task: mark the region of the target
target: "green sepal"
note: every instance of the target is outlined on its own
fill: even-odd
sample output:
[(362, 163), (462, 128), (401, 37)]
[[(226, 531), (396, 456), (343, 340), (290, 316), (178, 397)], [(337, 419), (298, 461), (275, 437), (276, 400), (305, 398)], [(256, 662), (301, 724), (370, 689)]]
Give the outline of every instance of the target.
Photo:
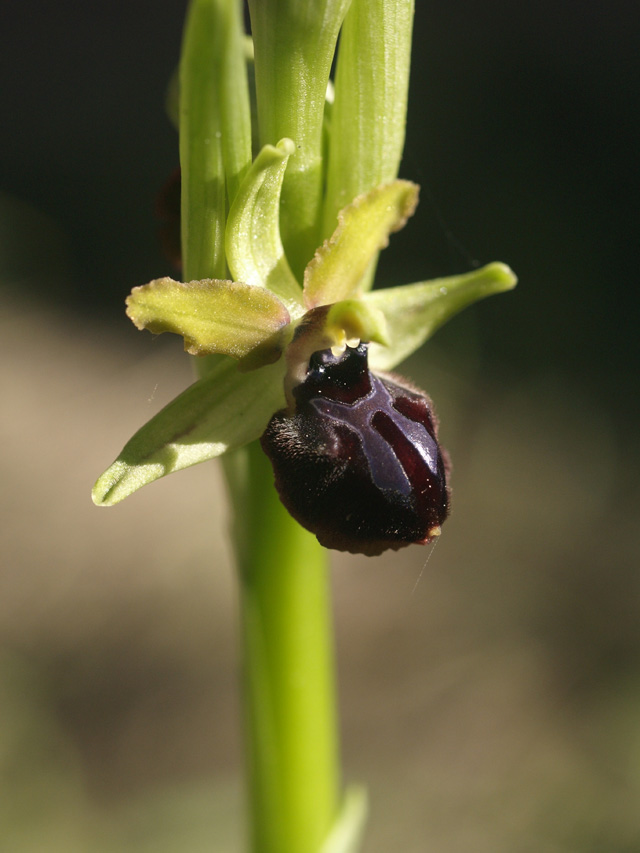
[(252, 353), (252, 362), (257, 365), (270, 363), (278, 358), (286, 342), (285, 328), (291, 320), (288, 311), (276, 296), (268, 290), (240, 283), (210, 279), (181, 283), (165, 277), (133, 289), (127, 300), (127, 314), (139, 329), (146, 329), (153, 333), (173, 332), (184, 337), (186, 351), (193, 355), (225, 354), (240, 359)]
[(497, 261), (482, 268), (466, 274), (370, 292), (361, 297), (365, 303), (382, 311), (386, 318), (389, 343), (386, 347), (372, 344), (369, 354), (370, 367), (377, 370), (390, 370), (413, 353), (441, 326), (460, 311), (475, 302), (494, 294), (510, 290), (517, 284), (517, 278), (508, 266)]
[(380, 250), (387, 246), (390, 234), (402, 228), (415, 209), (418, 198), (418, 186), (408, 181), (396, 181), (378, 187), (359, 196), (339, 213), (337, 227), (330, 239), (322, 245), (306, 268), (304, 278), (304, 300), (308, 308), (353, 298), (359, 295), (361, 282), (370, 264)]
[(282, 182), (289, 157), (295, 152), (295, 144), (289, 139), (282, 139), (277, 146), (267, 145), (263, 147), (243, 181), (228, 215), (225, 237), (227, 262), (234, 280), (250, 285), (266, 287), (278, 296), (287, 307), (293, 317), (303, 314), (301, 289), (292, 272), (285, 256), (280, 234), (279, 219)]
[(319, 853), (357, 853), (360, 849), (368, 812), (368, 799), (366, 789), (362, 786), (352, 785), (346, 790), (341, 808), (328, 837), (321, 846)]
[(116, 460), (96, 482), (92, 494), (93, 502), (104, 507), (116, 504), (143, 486), (168, 474), (221, 455), (227, 451), (247, 444), (261, 435), (274, 412), (284, 407), (283, 379), (285, 368), (285, 359), (249, 373), (240, 373), (234, 360), (224, 358), (207, 376), (191, 385), (142, 427), (125, 446)]

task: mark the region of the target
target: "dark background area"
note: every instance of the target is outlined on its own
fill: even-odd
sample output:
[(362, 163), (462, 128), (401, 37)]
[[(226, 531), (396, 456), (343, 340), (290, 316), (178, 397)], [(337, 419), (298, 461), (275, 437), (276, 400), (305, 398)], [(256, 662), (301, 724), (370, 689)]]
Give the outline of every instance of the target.
[[(339, 558), (334, 574), (347, 775), (370, 781), (374, 812), (368, 851), (511, 853), (631, 853), (640, 849), (640, 589), (638, 575), (638, 276), (640, 76), (638, 10), (631, 4), (418, 2), (406, 147), (401, 174), (422, 184), (419, 211), (380, 260), (378, 283), (386, 286), (462, 272), (496, 259), (510, 264), (521, 280), (515, 292), (478, 304), (448, 325), (407, 369), (436, 399), (454, 461), (454, 515), (415, 592), (426, 554), (414, 548), (387, 562)], [(0, 814), (0, 834), (17, 852), (237, 850), (241, 757), (236, 683), (235, 596), (222, 508), (210, 527), (211, 504), (224, 498), (209, 485), (209, 465), (164, 481), (117, 510), (97, 511), (87, 503), (90, 484), (141, 422), (188, 383), (191, 369), (173, 342), (140, 336), (124, 318), (123, 299), (132, 287), (172, 271), (160, 252), (153, 212), (157, 192), (177, 163), (177, 136), (164, 111), (166, 86), (177, 64), (185, 3), (61, 3), (4, 3), (0, 9), (0, 289), (6, 309), (2, 313), (3, 556), (0, 577), (0, 792), (17, 817)]]
[[(640, 64), (637, 59), (638, 13), (632, 4), (541, 4), (522, 8), (504, 2), (421, 4), (417, 8), (407, 146), (401, 173), (423, 185), (422, 205), (410, 227), (395, 240), (395, 251), (383, 256), (382, 281), (402, 283), (467, 270), (475, 263), (504, 258), (518, 273), (523, 286), (508, 300), (476, 307), (483, 364), (509, 371), (509, 379), (533, 374), (550, 363), (584, 385), (600, 404), (628, 414), (639, 356), (635, 328), (637, 300), (638, 166)], [(122, 297), (135, 285), (168, 269), (156, 245), (153, 206), (158, 190), (177, 162), (177, 138), (163, 111), (167, 82), (178, 60), (184, 2), (95, 5), (67, 2), (54, 4), (5, 4), (0, 14), (3, 37), (0, 142), (0, 187), (49, 216), (68, 239), (74, 274), (57, 289), (47, 288), (40, 296), (79, 312), (97, 311), (118, 321)]]

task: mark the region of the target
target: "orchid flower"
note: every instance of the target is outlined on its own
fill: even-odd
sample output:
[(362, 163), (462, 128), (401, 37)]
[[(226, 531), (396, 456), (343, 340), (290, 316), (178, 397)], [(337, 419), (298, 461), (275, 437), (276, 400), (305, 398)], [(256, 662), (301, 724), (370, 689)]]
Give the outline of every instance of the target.
[(304, 377), (312, 353), (327, 349), (343, 349), (348, 341), (371, 342), (369, 365), (373, 371), (389, 371), (420, 347), (449, 318), (478, 299), (512, 288), (516, 280), (508, 267), (497, 262), (463, 275), (372, 291), (362, 285), (371, 261), (388, 242), (391, 233), (402, 228), (417, 205), (418, 189), (414, 183), (398, 180), (361, 194), (339, 213), (336, 229), (309, 260), (300, 284), (293, 275), (282, 245), (279, 223), (280, 197), (285, 170), (296, 149), (292, 140), (283, 139), (275, 146), (264, 146), (243, 180), (228, 215), (225, 238), (226, 258), (233, 280), (207, 279), (183, 283), (164, 277), (134, 289), (127, 301), (127, 313), (137, 327), (154, 333), (173, 332), (183, 336), (187, 353), (199, 356), (216, 354), (223, 357), (210, 373), (190, 386), (138, 431), (94, 486), (93, 499), (99, 505), (114, 505), (144, 485), (166, 475), (223, 454), (261, 437), (274, 413), (291, 405), (291, 388)]

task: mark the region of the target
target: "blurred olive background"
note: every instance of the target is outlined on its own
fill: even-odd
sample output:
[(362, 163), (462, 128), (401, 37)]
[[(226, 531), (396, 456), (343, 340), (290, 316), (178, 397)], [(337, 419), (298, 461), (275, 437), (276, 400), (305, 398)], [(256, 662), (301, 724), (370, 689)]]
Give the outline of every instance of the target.
[[(379, 560), (336, 556), (334, 585), (346, 779), (367, 781), (373, 806), (365, 853), (588, 853), (640, 851), (640, 575), (638, 571), (637, 304), (639, 69), (635, 4), (509, 4), (504, 0), (419, 2), (404, 174), (423, 185), (420, 210), (381, 260), (378, 282), (387, 285), (461, 272), (494, 259), (509, 262), (521, 277), (517, 291), (475, 306), (442, 331), (403, 371), (428, 390), (439, 408), (442, 438), (454, 458), (454, 512), (432, 553), (416, 547)], [(89, 487), (134, 430), (192, 379), (179, 342), (139, 334), (125, 319), (122, 301), (131, 287), (172, 271), (159, 251), (153, 209), (157, 191), (177, 163), (177, 138), (163, 111), (166, 85), (178, 59), (184, 2), (84, 3), (5, 3), (0, 9), (0, 265), (1, 311), (0, 849), (16, 853), (239, 852), (243, 837), (236, 592), (227, 538), (227, 511), (217, 466), (204, 465), (155, 484), (116, 509), (94, 509)]]

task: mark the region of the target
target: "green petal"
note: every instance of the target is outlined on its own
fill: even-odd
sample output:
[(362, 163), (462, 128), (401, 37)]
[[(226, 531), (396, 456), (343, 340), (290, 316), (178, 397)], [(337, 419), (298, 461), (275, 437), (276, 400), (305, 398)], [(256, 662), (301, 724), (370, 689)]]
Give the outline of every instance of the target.
[(518, 280), (509, 267), (497, 261), (470, 273), (371, 292), (364, 295), (363, 302), (379, 309), (385, 314), (390, 342), (386, 348), (372, 343), (369, 360), (371, 367), (378, 370), (389, 370), (413, 353), (442, 325), (464, 308), (485, 297), (512, 289)]
[(301, 290), (287, 262), (282, 244), (279, 225), (280, 195), (284, 174), (289, 157), (295, 152), (295, 145), (290, 139), (283, 139), (275, 146), (267, 145), (261, 150), (242, 183), (228, 216), (225, 239), (227, 261), (234, 280), (250, 285), (266, 287), (281, 299), (294, 317), (303, 314)]
[(208, 279), (183, 284), (166, 277), (134, 289), (127, 299), (127, 314), (139, 329), (147, 329), (153, 333), (172, 332), (184, 336), (186, 351), (193, 355), (206, 355), (219, 353), (241, 358), (258, 349), (253, 355), (263, 364), (276, 360), (282, 351), (286, 335), (284, 331), (290, 319), (288, 311), (276, 296), (266, 289), (233, 282)]
[(285, 405), (283, 388), (284, 360), (249, 373), (240, 373), (235, 362), (225, 358), (212, 372), (189, 387), (139, 430), (126, 445), (117, 459), (98, 480), (92, 492), (94, 503), (105, 506), (116, 504), (143, 486), (173, 472), (207, 460), (250, 442), (261, 435), (273, 413)]
[(329, 304), (358, 296), (361, 281), (376, 253), (387, 245), (390, 233), (401, 229), (417, 205), (418, 187), (407, 181), (396, 181), (390, 184), (382, 185), (358, 197), (339, 213), (337, 228), (331, 238), (323, 244), (305, 270), (304, 293), (305, 304), (310, 308), (325, 304)]

